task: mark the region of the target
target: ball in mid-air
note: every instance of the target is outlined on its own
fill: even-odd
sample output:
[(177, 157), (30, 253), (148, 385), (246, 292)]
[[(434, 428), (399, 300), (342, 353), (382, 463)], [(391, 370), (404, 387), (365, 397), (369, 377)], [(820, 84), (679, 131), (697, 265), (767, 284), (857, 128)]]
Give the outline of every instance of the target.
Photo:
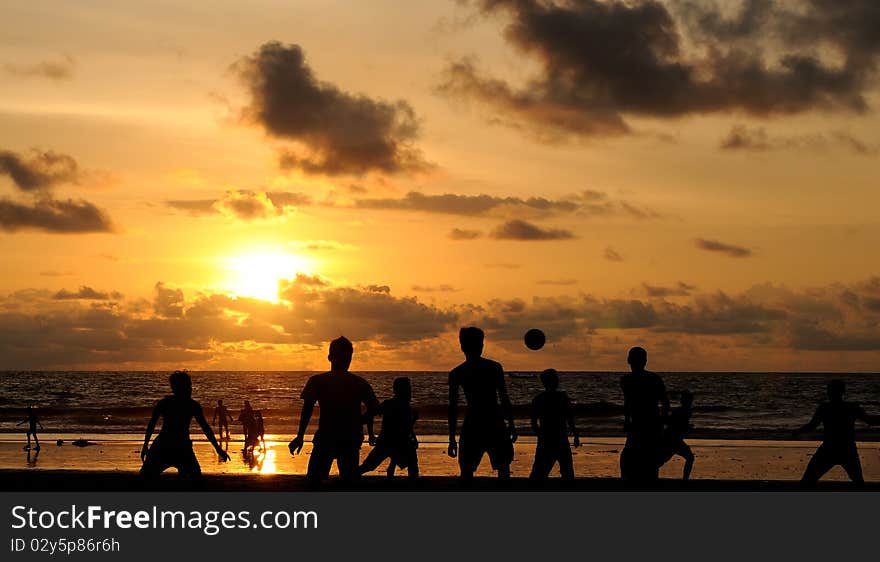
[(540, 350), (544, 345), (546, 341), (545, 333), (539, 329), (531, 329), (526, 332), (524, 339), (525, 345), (532, 350)]

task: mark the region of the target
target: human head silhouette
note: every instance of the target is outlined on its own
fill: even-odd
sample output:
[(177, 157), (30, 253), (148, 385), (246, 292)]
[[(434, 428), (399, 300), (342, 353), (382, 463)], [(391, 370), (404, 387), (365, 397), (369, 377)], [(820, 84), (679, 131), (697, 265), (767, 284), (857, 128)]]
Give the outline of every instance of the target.
[(173, 395), (188, 398), (192, 396), (192, 384), (190, 376), (187, 371), (179, 370), (173, 372), (169, 377), (169, 382)]
[(255, 418), (258, 420), (262, 420), (263, 418), (263, 416), (261, 410), (259, 410), (255, 412)]
[(693, 395), (689, 390), (685, 390), (680, 393), (680, 402), (683, 407), (688, 408), (692, 407), (693, 401)]
[(647, 361), (647, 351), (641, 347), (634, 347), (629, 350), (627, 361), (633, 372), (639, 372), (644, 371)]
[(220, 399), (219, 398), (217, 402), (218, 406), (222, 406), (223, 405), (223, 401), (224, 400)]
[(460, 329), (459, 338), (461, 349), (467, 359), (477, 359), (482, 355), (484, 340), (484, 332), (479, 328), (471, 326), (472, 327), (464, 327)]
[(350, 340), (342, 336), (330, 342), (328, 357), (333, 371), (348, 371), (352, 360), (353, 352), (353, 346)]
[(834, 379), (828, 383), (827, 388), (827, 392), (829, 399), (833, 402), (837, 402), (841, 401), (845, 392), (845, 381), (838, 379)]
[(393, 390), (394, 396), (410, 402), (412, 396), (411, 381), (409, 377), (397, 377), (393, 383)]
[(540, 375), (541, 384), (542, 383), (546, 390), (552, 391), (557, 389), (559, 385), (559, 381), (558, 372), (554, 369), (545, 369)]

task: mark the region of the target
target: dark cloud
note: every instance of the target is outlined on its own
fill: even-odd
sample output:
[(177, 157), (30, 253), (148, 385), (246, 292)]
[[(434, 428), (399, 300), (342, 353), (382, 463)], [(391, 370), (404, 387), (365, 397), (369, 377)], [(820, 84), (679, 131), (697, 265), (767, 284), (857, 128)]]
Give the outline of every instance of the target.
[(702, 250), (724, 254), (730, 257), (739, 258), (751, 257), (753, 254), (752, 250), (742, 247), (721, 242), (714, 240), (698, 238), (695, 242), (696, 247)]
[(77, 291), (71, 291), (62, 289), (55, 293), (52, 298), (56, 300), (108, 300), (115, 299), (117, 300), (122, 298), (122, 294), (117, 292), (106, 292), (98, 291), (88, 286), (81, 286)]
[[(867, 110), (867, 95), (873, 84), (880, 45), (880, 16), (874, 0), (805, 0), (797, 2), (746, 0), (734, 16), (726, 15), (721, 3), (680, 1), (669, 4), (651, 0), (636, 2), (585, 0), (566, 2), (556, 0), (474, 0), (483, 14), (500, 16), (506, 21), (504, 36), (515, 48), (538, 63), (540, 71), (520, 87), (482, 73), (473, 59), (461, 59), (449, 65), (438, 89), (441, 93), (471, 97), (497, 108), (503, 117), (497, 120), (518, 126), (527, 125), (551, 139), (568, 136), (617, 135), (631, 133), (630, 117), (673, 118), (696, 114), (739, 112), (760, 116), (796, 114), (816, 110), (844, 110), (859, 113)], [(839, 60), (826, 60), (819, 48), (839, 54)]]
[(674, 287), (668, 287), (651, 285), (647, 283), (643, 283), (643, 289), (646, 296), (654, 298), (682, 297), (691, 295), (696, 288), (697, 287), (679, 281)]
[(567, 230), (563, 229), (545, 229), (523, 220), (511, 220), (499, 226), (491, 232), (491, 237), (500, 240), (535, 241), (565, 240), (575, 238), (574, 234)]
[(760, 152), (791, 149), (796, 150), (802, 149), (827, 150), (836, 147), (840, 147), (860, 155), (874, 155), (878, 154), (878, 149), (869, 145), (856, 137), (846, 132), (840, 131), (829, 133), (819, 133), (789, 136), (770, 136), (763, 126), (750, 128), (742, 125), (735, 125), (721, 141), (720, 148), (727, 151), (743, 151)]
[(8, 63), (2, 64), (2, 68), (4, 72), (12, 76), (29, 78), (32, 77), (45, 78), (57, 81), (69, 80), (73, 78), (76, 60), (73, 57), (67, 56), (62, 59), (55, 61), (41, 61), (37, 63), (28, 65)]
[(249, 105), (242, 110), (242, 118), (247, 122), (262, 126), (269, 135), (299, 142), (307, 149), (306, 155), (288, 150), (281, 153), (280, 164), (283, 169), (296, 168), (308, 173), (358, 175), (373, 171), (388, 173), (416, 171), (428, 167), (422, 155), (414, 144), (419, 135), (419, 122), (413, 109), (406, 101), (388, 102), (346, 92), (329, 83), (319, 81), (307, 63), (302, 49), (297, 45), (285, 45), (278, 42), (270, 42), (261, 46), (253, 55), (243, 58), (233, 67), (249, 91), (251, 98)]
[(270, 218), (283, 215), (291, 209), (312, 205), (312, 198), (304, 193), (288, 192), (269, 192), (245, 190), (231, 190), (226, 193), (222, 199), (169, 200), (165, 202), (168, 207), (196, 216), (224, 215), (247, 221), (252, 220)]
[(642, 208), (623, 200), (612, 199), (604, 192), (588, 190), (581, 193), (558, 199), (549, 199), (542, 197), (523, 198), (511, 196), (503, 197), (484, 194), (476, 195), (453, 194), (429, 195), (418, 192), (409, 192), (404, 197), (356, 199), (354, 203), (356, 208), (376, 210), (391, 210), (433, 213), (466, 216), (493, 216), (511, 218), (545, 217), (561, 214), (574, 214), (586, 217), (609, 217), (620, 216), (642, 220), (663, 218), (660, 214), (650, 209)]
[(482, 231), (455, 228), (449, 233), (449, 237), (454, 240), (472, 240), (477, 239), (482, 237)]
[(612, 247), (609, 246), (604, 249), (603, 256), (607, 261), (616, 262), (623, 262), (623, 256)]
[(417, 211), (467, 216), (484, 216), (491, 212), (505, 208), (514, 209), (524, 209), (542, 212), (572, 212), (578, 209), (578, 205), (575, 201), (563, 200), (550, 200), (541, 197), (524, 199), (516, 197), (501, 197), (486, 195), (460, 195), (456, 194), (428, 195), (417, 192), (409, 192), (403, 198), (359, 199), (355, 201), (355, 206), (359, 208)]
[(80, 171), (76, 160), (69, 155), (48, 151), (32, 149), (29, 156), (6, 150), (0, 151), (0, 175), (8, 175), (16, 186), (23, 191), (47, 190), (60, 183), (76, 182), (80, 176)]
[(25, 230), (40, 230), (45, 232), (70, 234), (74, 233), (113, 232), (115, 228), (109, 216), (93, 204), (84, 200), (61, 200), (53, 197), (52, 191), (57, 185), (65, 183), (77, 183), (83, 175), (75, 159), (68, 155), (50, 151), (32, 149), (29, 156), (6, 150), (0, 151), (0, 175), (7, 175), (19, 191), (29, 193), (32, 197), (31, 204), (0, 197), (0, 229), (9, 232)]
[(387, 286), (338, 286), (323, 278), (301, 275), (279, 285), (280, 302), (275, 303), (214, 293), (201, 293), (188, 299), (182, 290), (156, 283), (151, 304), (142, 301), (89, 299), (91, 291), (80, 289), (84, 297), (56, 299), (49, 291), (25, 290), (0, 298), (0, 356), (3, 368), (69, 368), (73, 365), (221, 360), (235, 347), (260, 354), (263, 346), (273, 346), (290, 355), (305, 346), (317, 347), (342, 334), (352, 338), (361, 349), (376, 346), (405, 353), (414, 346), (443, 337), (437, 345), (455, 350), (455, 330), (463, 324), (483, 326), (491, 342), (521, 350), (522, 334), (529, 328), (540, 326), (561, 351), (583, 357), (583, 343), (593, 341), (595, 346), (624, 350), (629, 341), (671, 341), (690, 350), (708, 345), (725, 359), (768, 349), (774, 354), (798, 351), (835, 351), (834, 361), (840, 360), (838, 353), (880, 352), (876, 326), (880, 325), (880, 281), (875, 280), (796, 291), (764, 283), (738, 294), (694, 294), (672, 303), (661, 296), (649, 298), (602, 298), (590, 295), (524, 299), (494, 299), (482, 305), (468, 304), (445, 308), (427, 305), (414, 298), (397, 298)]
[(434, 293), (438, 292), (443, 293), (456, 292), (460, 290), (448, 284), (443, 284), (435, 286), (414, 285), (410, 288), (415, 292)]
[(0, 229), (9, 232), (14, 232), (31, 229), (54, 233), (68, 234), (102, 232), (114, 232), (115, 228), (109, 216), (103, 211), (88, 201), (82, 200), (58, 200), (46, 197), (37, 199), (32, 205), (20, 203), (4, 198), (0, 200)]
[(168, 207), (185, 212), (194, 216), (202, 216), (215, 214), (218, 212), (215, 208), (215, 204), (217, 203), (218, 199), (192, 199), (190, 200), (169, 200), (165, 202)]
[(167, 288), (163, 282), (157, 282), (154, 288), (153, 309), (156, 315), (161, 317), (176, 318), (183, 316), (185, 301), (182, 289)]

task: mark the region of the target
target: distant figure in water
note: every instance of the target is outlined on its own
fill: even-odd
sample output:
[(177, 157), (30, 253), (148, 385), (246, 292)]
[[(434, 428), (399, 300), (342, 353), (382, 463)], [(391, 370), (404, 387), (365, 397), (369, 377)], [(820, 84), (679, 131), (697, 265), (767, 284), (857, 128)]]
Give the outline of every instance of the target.
[(414, 425), (418, 417), (417, 413), (411, 406), (412, 391), (410, 378), (406, 377), (397, 377), (393, 384), (393, 398), (383, 401), (373, 414), (382, 416), (382, 424), (378, 439), (373, 433), (374, 415), (366, 416), (370, 445), (374, 446), (360, 467), (361, 474), (373, 471), (385, 460), (391, 458), (386, 473), (389, 479), (394, 477), (396, 467), (407, 468), (409, 478), (417, 478), (419, 474), (417, 451), (418, 441), (414, 431)]
[[(449, 436), (448, 455), (453, 458), (458, 457), (462, 480), (467, 483), (471, 481), (484, 455), (488, 454), (493, 469), (497, 471), (499, 479), (510, 478), (510, 467), (514, 453), (513, 444), (517, 439), (511, 404), (506, 388), (503, 369), (499, 363), (482, 357), (484, 342), (484, 332), (477, 327), (465, 327), (460, 330), (459, 341), (466, 360), (449, 373)], [(467, 404), (467, 412), (462, 425), (460, 446), (456, 441), (456, 432), (458, 417), (459, 387), (464, 393)]]
[(880, 425), (880, 416), (869, 416), (857, 403), (844, 402), (845, 384), (843, 380), (831, 380), (826, 387), (829, 401), (819, 404), (810, 422), (792, 432), (795, 437), (805, 432), (815, 430), (821, 423), (824, 433), (822, 443), (811, 458), (803, 475), (801, 482), (806, 485), (813, 485), (834, 466), (839, 465), (844, 469), (852, 481), (860, 485), (864, 482), (855, 436), (855, 421), (860, 420), (869, 425)]
[(25, 419), (18, 423), (16, 427), (27, 423), (27, 445), (23, 447), (23, 450), (31, 451), (31, 437), (32, 435), (35, 442), (34, 450), (39, 452), (40, 448), (37, 429), (45, 430), (39, 420), (33, 405), (28, 405), (26, 409), (26, 415)]
[(531, 426), (538, 439), (535, 456), (530, 478), (534, 483), (546, 480), (554, 464), (558, 463), (563, 480), (574, 481), (574, 475), (572, 453), (568, 438), (569, 428), (574, 436), (573, 443), (575, 448), (580, 447), (579, 433), (576, 427), (571, 401), (565, 392), (558, 390), (559, 382), (558, 372), (554, 369), (547, 369), (541, 373), (540, 378), (545, 390), (536, 396), (531, 405)]
[(265, 428), (263, 416), (261, 409), (255, 412), (254, 429), (254, 436), (253, 441), (255, 446), (259, 445), (262, 450), (265, 450)]
[(659, 464), (661, 467), (676, 455), (681, 456), (685, 461), (683, 472), (683, 480), (688, 481), (692, 470), (695, 458), (693, 453), (689, 446), (685, 443), (684, 438), (693, 428), (690, 421), (692, 415), (693, 395), (690, 391), (685, 390), (680, 393), (680, 406), (671, 412), (666, 422), (661, 441), (661, 455)]
[(223, 403), (223, 399), (218, 399), (212, 420), (212, 425), (218, 422), (218, 438), (223, 439), (224, 437), (224, 428), (225, 430), (225, 438), (230, 439), (229, 425), (229, 421), (233, 419), (227, 407)]
[[(331, 371), (310, 377), (302, 391), (303, 406), (297, 435), (289, 444), (290, 453), (294, 455), (300, 452), (304, 443), (304, 437), (316, 403), (320, 409), (318, 428), (313, 438), (313, 448), (309, 460), (306, 479), (308, 487), (315, 487), (328, 477), (332, 462), (336, 460), (340, 479), (347, 483), (355, 482), (360, 478), (359, 453), (364, 438), (363, 429), (363, 415), (373, 415), (379, 404), (372, 387), (365, 379), (349, 372), (353, 354), (353, 344), (343, 336), (331, 342), (328, 357), (331, 364)], [(367, 411), (362, 412), (362, 404)]]
[[(175, 371), (169, 378), (172, 395), (165, 397), (158, 402), (147, 426), (141, 456), (143, 463), (140, 473), (143, 477), (154, 478), (169, 467), (175, 467), (181, 476), (195, 480), (201, 480), (201, 470), (190, 439), (189, 428), (194, 417), (220, 458), (224, 462), (229, 460), (228, 454), (222, 449), (204, 415), (202, 407), (198, 402), (192, 399), (192, 383), (189, 374), (184, 371)], [(150, 439), (160, 416), (162, 420), (162, 426), (158, 436), (150, 446)]]
[(627, 361), (632, 372), (623, 376), (620, 382), (624, 397), (624, 427), (627, 436), (625, 445), (620, 458), (621, 477), (628, 482), (637, 483), (650, 483), (656, 481), (659, 475), (658, 459), (660, 458), (660, 446), (662, 431), (662, 420), (668, 416), (670, 406), (665, 387), (661, 377), (645, 369), (647, 362), (647, 351), (640, 347), (632, 347), (629, 352)]

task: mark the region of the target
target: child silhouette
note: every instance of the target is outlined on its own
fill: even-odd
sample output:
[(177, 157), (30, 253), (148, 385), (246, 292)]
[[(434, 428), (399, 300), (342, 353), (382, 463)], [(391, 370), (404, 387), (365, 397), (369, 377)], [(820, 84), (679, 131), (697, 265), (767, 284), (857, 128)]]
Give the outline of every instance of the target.
[(418, 417), (417, 413), (411, 406), (411, 380), (407, 377), (398, 377), (393, 384), (394, 397), (381, 403), (376, 413), (383, 415), (382, 424), (378, 439), (373, 432), (374, 414), (366, 416), (370, 444), (375, 446), (360, 466), (361, 474), (373, 471), (387, 458), (391, 458), (387, 471), (387, 476), (392, 479), (396, 467), (407, 468), (409, 478), (418, 478), (418, 460), (416, 451), (418, 443), (414, 430), (414, 425)]
[(530, 478), (533, 482), (546, 480), (554, 464), (558, 463), (562, 478), (570, 481), (574, 480), (572, 453), (568, 438), (568, 428), (574, 435), (573, 443), (576, 448), (580, 447), (579, 433), (576, 427), (570, 400), (565, 392), (558, 390), (559, 382), (558, 372), (552, 368), (541, 372), (540, 378), (545, 390), (536, 396), (532, 402), (531, 427), (539, 439)]

